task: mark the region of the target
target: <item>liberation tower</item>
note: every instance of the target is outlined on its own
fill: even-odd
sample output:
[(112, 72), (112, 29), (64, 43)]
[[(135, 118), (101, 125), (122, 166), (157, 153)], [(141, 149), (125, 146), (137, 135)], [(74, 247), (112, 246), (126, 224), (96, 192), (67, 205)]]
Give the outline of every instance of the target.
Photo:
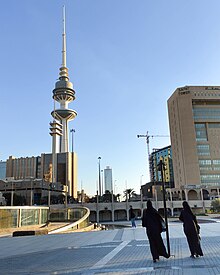
[[(60, 153), (69, 152), (68, 139), (68, 122), (76, 117), (77, 113), (73, 110), (68, 108), (68, 104), (72, 101), (75, 100), (75, 92), (73, 88), (73, 84), (69, 81), (68, 73), (68, 69), (66, 66), (66, 42), (65, 19), (65, 7), (63, 7), (63, 23), (62, 46), (62, 64), (60, 68), (59, 79), (56, 83), (55, 85), (55, 89), (53, 91), (53, 99), (59, 103), (60, 103), (60, 108), (58, 109), (54, 108), (54, 111), (51, 112), (51, 114), (55, 120), (58, 120), (62, 126), (62, 135), (58, 134), (60, 137), (59, 151)], [(55, 131), (52, 135), (56, 135)]]

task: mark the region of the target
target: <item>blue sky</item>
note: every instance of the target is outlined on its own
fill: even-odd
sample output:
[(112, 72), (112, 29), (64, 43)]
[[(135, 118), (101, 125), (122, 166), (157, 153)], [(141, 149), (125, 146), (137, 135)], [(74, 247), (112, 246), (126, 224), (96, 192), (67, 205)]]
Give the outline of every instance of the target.
[[(1, 81), (0, 101), (1, 129), (0, 159), (5, 160), (11, 155), (17, 157), (36, 156), (44, 152), (51, 152), (51, 139), (49, 131), (50, 114), (53, 108), (52, 94), (61, 63), (62, 6), (66, 5), (67, 57), (67, 63), (70, 78), (76, 91), (76, 100), (68, 106), (77, 111), (78, 117), (70, 123), (70, 127), (76, 130), (74, 137), (75, 150), (78, 155), (78, 178), (79, 188), (83, 187), (89, 195), (95, 194), (98, 177), (98, 157), (101, 156), (101, 168), (103, 169), (108, 165), (112, 167), (116, 193), (122, 193), (125, 188), (133, 188), (138, 192), (141, 184), (149, 180), (145, 139), (137, 139), (137, 134), (164, 135), (169, 135), (167, 100), (176, 88), (187, 85), (220, 85), (220, 29), (219, 20), (220, 0), (178, 0), (119, 0), (72, 0), (68, 1), (48, 0), (9, 0), (1, 2), (0, 18), (1, 32), (0, 54), (1, 65), (0, 69)], [(160, 148), (170, 144), (169, 138), (156, 137), (150, 140), (150, 148)]]

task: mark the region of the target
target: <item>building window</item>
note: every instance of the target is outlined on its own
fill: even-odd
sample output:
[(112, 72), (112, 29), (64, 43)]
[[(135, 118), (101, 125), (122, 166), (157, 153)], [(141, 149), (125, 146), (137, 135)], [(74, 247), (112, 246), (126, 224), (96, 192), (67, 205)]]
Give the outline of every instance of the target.
[(205, 171), (210, 170), (208, 171), (212, 170), (212, 169), (211, 165), (210, 167), (205, 166), (201, 166), (199, 167), (200, 171)]
[(207, 136), (206, 125), (203, 123), (196, 123), (195, 125), (196, 137), (196, 141), (207, 141)]
[(193, 110), (194, 121), (195, 120), (201, 119), (205, 120), (209, 120), (211, 119), (216, 120), (220, 120), (220, 108), (209, 108), (205, 107), (205, 108), (198, 107), (194, 107)]
[(200, 175), (201, 181), (201, 183), (209, 185), (216, 185), (220, 184), (220, 174), (213, 174), (211, 175), (207, 174), (203, 174), (205, 175)]
[(210, 155), (210, 149), (208, 144), (200, 144), (198, 145), (197, 146), (197, 153), (199, 156)]
[(220, 128), (220, 123), (209, 123), (208, 126), (210, 128)]
[(210, 159), (206, 160), (207, 159), (201, 159), (203, 160), (199, 160), (199, 164), (202, 165), (211, 165), (211, 160)]

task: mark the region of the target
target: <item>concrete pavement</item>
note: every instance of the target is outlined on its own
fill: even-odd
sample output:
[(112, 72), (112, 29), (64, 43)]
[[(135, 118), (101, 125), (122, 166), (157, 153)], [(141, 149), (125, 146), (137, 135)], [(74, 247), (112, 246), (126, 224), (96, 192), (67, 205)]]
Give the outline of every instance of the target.
[[(190, 253), (188, 247), (182, 228), (182, 224), (177, 222), (170, 222), (169, 226), (171, 253), (176, 256), (167, 260), (161, 257), (159, 263), (153, 263), (150, 252), (149, 243), (146, 237), (145, 229), (141, 227), (139, 220), (136, 229), (131, 228), (129, 223), (125, 223), (127, 227), (119, 229), (100, 231), (37, 236), (31, 236), (11, 238), (9, 237), (0, 238), (0, 275), (58, 275), (71, 274), (76, 275), (80, 274), (84, 275), (89, 274), (101, 274), (105, 275), (110, 274), (166, 274), (181, 275), (179, 274), (195, 275), (220, 274), (220, 223), (214, 219), (212, 223), (203, 220), (200, 224), (202, 241), (201, 241), (204, 257), (193, 259), (189, 257)], [(165, 232), (163, 234), (165, 239)], [(164, 241), (166, 245), (166, 239)]]

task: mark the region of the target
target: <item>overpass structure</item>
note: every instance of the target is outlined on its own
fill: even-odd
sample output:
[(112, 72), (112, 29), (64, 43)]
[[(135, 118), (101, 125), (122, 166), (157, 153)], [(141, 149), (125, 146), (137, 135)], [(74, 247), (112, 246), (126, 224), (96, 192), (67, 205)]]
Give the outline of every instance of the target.
[[(90, 221), (95, 222), (116, 221), (125, 220), (129, 220), (129, 209), (131, 204), (135, 212), (137, 218), (141, 218), (143, 210), (146, 206), (147, 201), (137, 201), (135, 202), (125, 202), (103, 203), (92, 203), (82, 204), (86, 207), (90, 209)], [(205, 201), (199, 200), (188, 201), (194, 212), (199, 213), (205, 213), (205, 209), (210, 209), (211, 205), (211, 201), (209, 200)], [(166, 201), (167, 211), (170, 216), (175, 216), (179, 215), (181, 208), (182, 210), (182, 205), (183, 201)], [(152, 201), (153, 206), (163, 215), (164, 213), (164, 208), (163, 201)]]
[[(112, 222), (116, 221), (129, 220), (129, 209), (131, 204), (135, 212), (137, 218), (141, 218), (143, 210), (146, 206), (147, 202), (142, 200), (138, 201), (131, 202), (127, 201), (123, 202), (95, 203), (83, 203), (82, 206), (88, 208), (90, 211), (90, 216), (89, 218), (91, 222)], [(195, 213), (205, 213), (205, 209), (210, 209), (211, 205), (211, 200), (189, 200), (188, 202), (191, 207)], [(179, 200), (177, 201), (166, 201), (167, 211), (169, 216), (178, 216), (182, 207), (183, 200)], [(152, 201), (153, 206), (163, 215), (164, 213), (164, 208), (163, 201)], [(63, 208), (65, 205), (51, 205), (52, 208), (55, 209)], [(77, 206), (74, 204), (69, 204), (67, 208), (73, 208)]]

